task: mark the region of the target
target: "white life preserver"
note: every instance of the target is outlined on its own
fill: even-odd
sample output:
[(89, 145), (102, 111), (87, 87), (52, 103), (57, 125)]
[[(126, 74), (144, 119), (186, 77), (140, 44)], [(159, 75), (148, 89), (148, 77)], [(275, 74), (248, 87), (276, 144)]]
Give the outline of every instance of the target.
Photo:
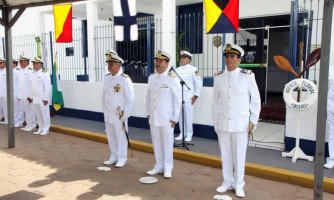
[[(317, 86), (311, 81), (306, 79), (298, 78), (300, 79), (295, 79), (289, 82), (289, 83), (285, 85), (283, 93), (283, 97), (286, 104), (291, 108), (299, 111), (306, 110), (313, 106), (317, 101), (318, 95), (318, 91)], [(305, 89), (309, 94), (308, 98), (304, 101), (300, 102), (295, 101), (292, 96), (293, 92), (297, 88)]]

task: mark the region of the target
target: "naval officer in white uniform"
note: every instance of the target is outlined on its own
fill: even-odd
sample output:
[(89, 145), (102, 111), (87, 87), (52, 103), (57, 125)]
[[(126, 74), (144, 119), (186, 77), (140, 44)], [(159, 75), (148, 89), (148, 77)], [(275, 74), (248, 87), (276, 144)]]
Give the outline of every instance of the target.
[(330, 65), (329, 70), (329, 80), (328, 85), (327, 114), (327, 124), (328, 144), (329, 156), (326, 160), (326, 165), (325, 163), (324, 167), (330, 169), (334, 168), (334, 65)]
[[(108, 64), (108, 69), (109, 73), (105, 76), (104, 80), (102, 98), (102, 102), (104, 113), (104, 117), (107, 135), (109, 146), (111, 153), (110, 159), (104, 162), (105, 165), (110, 165), (115, 164), (115, 167), (121, 168), (126, 164), (127, 160), (127, 154), (128, 144), (125, 131), (125, 128), (127, 128), (127, 121), (131, 114), (132, 109), (135, 97), (134, 93), (133, 84), (129, 76), (123, 73), (122, 69), (122, 65), (124, 62), (122, 58), (118, 56), (116, 52), (112, 51), (108, 51), (106, 54), (106, 61)], [(122, 126), (124, 121), (125, 127)]]
[(4, 120), (3, 122), (1, 118), (0, 120), (1, 121), (0, 123), (5, 124), (9, 123), (8, 122), (7, 117), (7, 94), (6, 73), (6, 60), (1, 58), (0, 59), (0, 111), (1, 116), (0, 117), (5, 119)]
[(49, 73), (43, 71), (43, 62), (40, 58), (36, 57), (31, 62), (33, 63), (33, 67), (34, 71), (30, 75), (29, 79), (30, 91), (31, 91), (28, 100), (33, 106), (33, 110), (36, 116), (37, 122), (39, 129), (32, 134), (39, 135), (46, 135), (49, 133), (50, 123), (50, 110), (49, 105), (51, 104), (52, 94), (52, 89), (50, 77)]
[[(202, 80), (199, 73), (197, 68), (190, 64), (192, 58), (192, 54), (187, 51), (181, 51), (180, 54), (181, 59), (180, 62), (181, 66), (175, 69), (178, 74), (189, 88), (189, 89), (185, 86), (183, 87), (184, 103), (185, 101), (184, 108), (184, 131), (185, 141), (189, 143), (192, 139), (193, 133), (193, 110), (194, 104), (199, 96), (201, 91), (202, 85)], [(176, 140), (183, 140), (183, 132), (182, 134), (183, 129), (182, 110), (181, 110), (179, 122), (179, 126), (180, 132), (179, 136), (174, 139)]]
[(216, 73), (214, 77), (213, 98), (213, 103), (212, 107), (214, 128), (218, 136), (219, 143), (223, 165), (222, 166), (222, 172), (224, 180), (221, 186), (217, 187), (217, 192), (225, 192), (228, 190), (235, 189), (236, 196), (240, 197), (244, 197), (245, 195), (243, 188), (245, 184), (244, 179), (246, 154), (248, 138), (248, 133), (252, 131), (257, 124), (261, 107), (260, 97), (254, 74), (249, 70), (243, 70), (238, 67), (244, 54), (243, 48), (233, 44), (226, 44), (224, 51), (224, 55), (226, 59), (226, 70)]
[(26, 125), (25, 127), (21, 128), (21, 130), (26, 131), (30, 131), (34, 130), (37, 124), (36, 123), (36, 119), (35, 114), (33, 110), (33, 106), (30, 102), (29, 104), (28, 98), (31, 92), (30, 89), (29, 81), (30, 75), (32, 72), (32, 70), (28, 68), (29, 64), (29, 58), (25, 57), (24, 55), (20, 55), (19, 61), (20, 67), (19, 79), (18, 88), (18, 97), (25, 117)]
[(13, 59), (12, 68), (13, 66), (13, 85), (14, 103), (14, 127), (22, 127), (24, 122), (23, 115), (22, 107), (19, 100), (18, 96), (19, 82), (20, 70), (18, 66), (18, 61), (15, 59)]
[(166, 52), (159, 50), (155, 56), (155, 65), (156, 73), (149, 76), (148, 83), (146, 101), (146, 113), (149, 121), (152, 141), (156, 163), (152, 170), (147, 171), (148, 176), (162, 173), (165, 178), (172, 178), (173, 160), (173, 147), (174, 135), (173, 133), (175, 125), (178, 120), (181, 107), (181, 89), (179, 81), (174, 74), (168, 72), (167, 68), (169, 63), (170, 57)]

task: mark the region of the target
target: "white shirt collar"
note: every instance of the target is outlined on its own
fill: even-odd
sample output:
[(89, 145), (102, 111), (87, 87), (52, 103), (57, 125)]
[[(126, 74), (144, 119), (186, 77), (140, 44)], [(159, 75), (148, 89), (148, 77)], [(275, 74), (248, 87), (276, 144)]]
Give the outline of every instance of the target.
[(240, 69), (238, 66), (236, 69), (232, 71), (228, 71), (226, 68), (225, 71), (226, 74), (234, 76), (236, 74), (238, 74), (236, 73), (240, 71)]
[(163, 77), (167, 75), (168, 74), (168, 70), (166, 70), (166, 71), (160, 74), (159, 73), (155, 73), (157, 74), (157, 77)]
[(123, 73), (122, 69), (121, 69), (118, 71), (119, 72), (114, 75), (111, 74), (113, 78), (114, 77), (119, 76)]

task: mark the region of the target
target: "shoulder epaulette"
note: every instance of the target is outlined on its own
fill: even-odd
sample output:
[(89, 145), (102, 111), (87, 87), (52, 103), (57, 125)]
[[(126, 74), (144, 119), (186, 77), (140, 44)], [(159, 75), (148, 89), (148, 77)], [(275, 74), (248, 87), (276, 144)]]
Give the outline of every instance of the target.
[(112, 75), (111, 74), (111, 73), (109, 73), (104, 76)]
[(168, 75), (174, 78), (176, 77), (176, 74), (171, 72), (169, 72)]
[(248, 74), (252, 74), (252, 70), (243, 69), (239, 70), (243, 73)]
[(129, 77), (129, 75), (128, 74), (122, 73), (121, 75), (125, 77)]
[(217, 71), (219, 72), (215, 72), (214, 75), (215, 76), (217, 76), (223, 73), (223, 71)]
[(18, 68), (14, 68), (18, 71), (20, 71), (20, 69)]
[(195, 71), (195, 75), (197, 76), (201, 76), (200, 75), (199, 71)]

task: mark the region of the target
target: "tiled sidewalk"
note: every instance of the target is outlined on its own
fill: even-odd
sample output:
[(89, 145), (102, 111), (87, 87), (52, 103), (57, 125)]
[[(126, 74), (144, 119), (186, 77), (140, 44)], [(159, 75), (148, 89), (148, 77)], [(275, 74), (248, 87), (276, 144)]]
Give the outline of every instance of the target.
[[(175, 160), (172, 179), (167, 180), (158, 175), (159, 182), (153, 185), (144, 185), (138, 182), (139, 177), (145, 176), (146, 171), (154, 165), (153, 155), (135, 151), (134, 158), (130, 158), (127, 165), (120, 169), (113, 168), (108, 172), (102, 172), (95, 169), (109, 156), (108, 145), (92, 141), (56, 133), (45, 136), (37, 136), (17, 130), (16, 135), (16, 149), (7, 149), (7, 132), (5, 126), (0, 125), (0, 200), (13, 199), (17, 200), (44, 199), (77, 199), (82, 200), (87, 199), (92, 200), (96, 199), (149, 200), (153, 199), (160, 200), (178, 199), (183, 200), (197, 200), (211, 199), (216, 194), (215, 189), (221, 182), (221, 170)], [(247, 195), (245, 199), (260, 200), (312, 199), (313, 195), (312, 190), (294, 185), (246, 176), (246, 185), (245, 190)], [(334, 199), (334, 194), (324, 193), (324, 199)], [(229, 192), (233, 199), (237, 199), (233, 193)]]

